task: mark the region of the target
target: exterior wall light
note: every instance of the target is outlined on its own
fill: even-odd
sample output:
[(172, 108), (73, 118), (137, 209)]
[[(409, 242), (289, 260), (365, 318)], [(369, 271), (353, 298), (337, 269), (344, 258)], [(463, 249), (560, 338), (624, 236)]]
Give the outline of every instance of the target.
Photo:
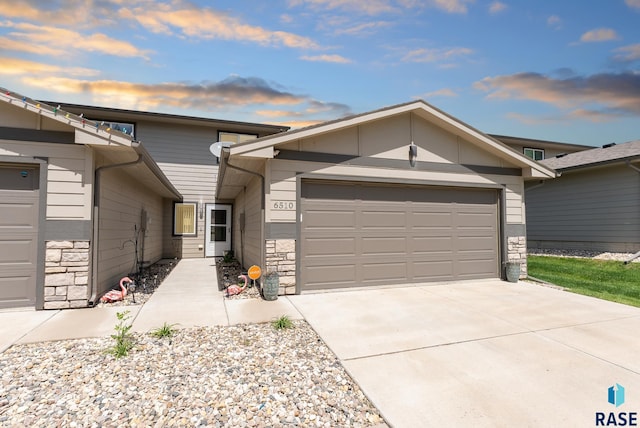
[(409, 159), (411, 167), (415, 167), (417, 155), (417, 151), (418, 147), (412, 142), (409, 146)]

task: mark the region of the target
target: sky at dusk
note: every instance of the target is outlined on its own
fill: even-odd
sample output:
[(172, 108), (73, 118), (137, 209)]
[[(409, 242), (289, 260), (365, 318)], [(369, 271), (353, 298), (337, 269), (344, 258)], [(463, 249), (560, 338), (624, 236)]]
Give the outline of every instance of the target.
[(422, 99), (483, 132), (596, 146), (640, 139), (640, 0), (235, 0), (231, 1), (137, 0), (0, 0), (0, 86), (34, 99), (300, 127), (418, 99)]

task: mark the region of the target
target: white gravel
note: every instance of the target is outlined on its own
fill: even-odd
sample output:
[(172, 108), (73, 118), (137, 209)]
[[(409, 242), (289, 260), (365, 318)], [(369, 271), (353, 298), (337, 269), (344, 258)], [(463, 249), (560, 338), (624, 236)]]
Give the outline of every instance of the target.
[[(598, 260), (627, 261), (635, 254), (631, 253), (620, 253), (606, 252), (587, 250), (554, 250), (532, 249), (528, 249), (528, 255), (536, 255), (564, 257), (585, 258), (589, 258)], [(632, 261), (635, 263), (640, 262), (640, 256)]]
[(5, 427), (173, 427), (280, 427), (289, 426), (334, 427), (385, 426), (381, 416), (346, 372), (335, 356), (304, 321), (294, 321), (295, 328), (277, 331), (268, 323), (178, 330), (172, 338), (159, 339), (147, 334), (134, 334), (136, 346), (128, 356), (117, 359), (104, 351), (114, 343), (111, 338), (74, 340), (13, 346), (0, 355), (0, 426)]

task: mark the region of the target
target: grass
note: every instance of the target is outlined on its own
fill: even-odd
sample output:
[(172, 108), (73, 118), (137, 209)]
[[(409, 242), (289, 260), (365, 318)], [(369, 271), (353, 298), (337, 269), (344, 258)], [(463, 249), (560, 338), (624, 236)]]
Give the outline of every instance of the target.
[(294, 326), (292, 320), (286, 315), (282, 315), (282, 316), (272, 321), (271, 324), (274, 329), (279, 330), (293, 328)]
[(630, 305), (640, 307), (640, 264), (632, 263), (625, 265), (621, 262), (574, 258), (568, 258), (545, 256), (528, 256), (528, 272), (531, 276), (565, 288), (572, 292)]
[(114, 327), (115, 333), (111, 335), (115, 342), (113, 346), (108, 349), (107, 352), (116, 357), (117, 359), (128, 355), (133, 348), (134, 344), (133, 337), (130, 332), (132, 325), (128, 321), (130, 318), (128, 309), (124, 311), (116, 313), (118, 324)]
[(177, 324), (168, 324), (165, 322), (162, 326), (155, 329), (150, 332), (151, 335), (157, 338), (168, 338), (172, 337), (175, 333), (176, 332), (175, 325)]

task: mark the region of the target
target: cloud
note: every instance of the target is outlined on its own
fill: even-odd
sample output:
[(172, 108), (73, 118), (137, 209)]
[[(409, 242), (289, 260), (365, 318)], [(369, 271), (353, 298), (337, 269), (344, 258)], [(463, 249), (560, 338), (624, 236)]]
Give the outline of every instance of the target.
[(151, 32), (159, 34), (173, 35), (177, 32), (182, 36), (197, 39), (220, 39), (252, 42), (265, 46), (282, 46), (292, 48), (318, 49), (319, 45), (310, 38), (283, 31), (272, 31), (261, 27), (247, 24), (239, 19), (224, 13), (208, 8), (200, 8), (188, 3), (178, 0), (168, 4), (156, 4), (127, 7), (120, 9), (118, 14), (120, 18), (135, 21)]
[(495, 1), (493, 2), (492, 2), (489, 8), (489, 12), (492, 14), (496, 14), (502, 12), (507, 9), (507, 5), (506, 4), (499, 1)]
[(342, 63), (342, 64), (351, 63), (352, 61), (342, 56), (336, 54), (330, 55), (324, 54), (326, 55), (308, 56), (303, 56), (300, 58), (306, 61), (319, 62)]
[(474, 88), (488, 93), (487, 98), (494, 99), (515, 99), (536, 101), (549, 104), (565, 111), (574, 111), (574, 117), (588, 118), (586, 111), (590, 110), (592, 119), (598, 113), (600, 118), (605, 117), (618, 117), (640, 114), (640, 73), (606, 73), (583, 77), (560, 78), (556, 79), (536, 73), (523, 73), (485, 78), (475, 83)]
[(427, 48), (423, 48), (415, 49), (407, 53), (403, 56), (402, 61), (406, 62), (427, 63), (450, 61), (457, 58), (467, 56), (475, 53), (472, 49), (460, 47), (445, 49)]
[(129, 42), (115, 39), (101, 33), (96, 33), (88, 35), (83, 35), (75, 31), (55, 27), (36, 25), (25, 23), (0, 22), (0, 27), (11, 28), (10, 37), (4, 37), (2, 43), (5, 49), (10, 50), (54, 56), (67, 54), (71, 51), (79, 51), (96, 52), (121, 57), (140, 57), (148, 60), (151, 52), (139, 49)]
[(432, 7), (448, 13), (467, 13), (468, 10), (467, 5), (474, 2), (474, 0), (378, 0), (289, 0), (289, 7), (307, 6), (315, 11), (340, 10), (348, 12), (354, 12), (363, 15), (373, 16), (391, 13), (398, 13), (404, 10), (427, 7)]
[(93, 77), (99, 75), (100, 71), (92, 69), (77, 67), (62, 67), (60, 66), (6, 57), (0, 57), (0, 63), (3, 65), (0, 68), (0, 75), (25, 76), (45, 76), (55, 74), (60, 74), (85, 77)]
[[(170, 82), (166, 83), (147, 84), (110, 80), (90, 80), (60, 75), (64, 70), (56, 66), (51, 66), (23, 61), (12, 62), (0, 58), (3, 64), (0, 74), (20, 76), (23, 83), (34, 88), (41, 88), (65, 94), (89, 94), (96, 103), (116, 107), (141, 110), (194, 109), (219, 112), (252, 105), (277, 106), (295, 106), (296, 110), (278, 109), (261, 109), (257, 111), (258, 115), (271, 118), (290, 117), (295, 119), (304, 118), (318, 122), (351, 114), (351, 109), (345, 104), (319, 101), (304, 95), (296, 94), (280, 88), (278, 84), (256, 77), (248, 77), (232, 76), (219, 82), (185, 83)], [(90, 76), (93, 71), (89, 70), (84, 73)]]
[(421, 97), (418, 98), (426, 98), (426, 99), (438, 97), (457, 97), (458, 95), (456, 92), (451, 89), (447, 88), (443, 88), (438, 90), (426, 93)]
[(547, 18), (547, 25), (552, 28), (557, 30), (562, 28), (562, 21), (560, 17), (556, 15), (553, 15)]
[(631, 8), (640, 9), (640, 0), (625, 0), (625, 3)]
[(585, 33), (581, 36), (580, 41), (585, 43), (592, 42), (599, 42), (615, 40), (619, 38), (615, 30), (607, 28), (600, 28), (592, 30)]
[(349, 27), (350, 28), (339, 29), (334, 32), (337, 35), (362, 36), (369, 35), (374, 33), (380, 29), (389, 27), (392, 25), (390, 22), (380, 21), (374, 22), (368, 22)]
[(365, 1), (359, 0), (289, 0), (289, 7), (307, 6), (315, 10), (332, 10), (337, 9), (349, 11), (367, 15), (378, 15), (397, 11), (396, 7), (392, 4), (393, 2), (389, 0), (369, 0)]
[(618, 48), (614, 50), (616, 54), (613, 59), (617, 61), (627, 62), (631, 62), (635, 61), (640, 60), (640, 44), (633, 44), (635, 45), (630, 45)]
[(169, 2), (160, 2), (153, 0), (130, 0), (126, 2), (118, 0), (87, 1), (83, 0), (64, 0), (52, 2), (44, 2), (40, 0), (0, 0), (0, 16), (11, 19), (23, 19), (49, 26), (62, 25), (80, 29), (136, 23), (152, 33), (196, 39), (219, 39), (251, 42), (266, 46), (282, 46), (292, 48), (319, 49), (316, 42), (307, 37), (284, 31), (275, 31), (248, 24), (240, 19), (223, 12), (207, 7), (201, 7), (185, 0), (173, 0)]

